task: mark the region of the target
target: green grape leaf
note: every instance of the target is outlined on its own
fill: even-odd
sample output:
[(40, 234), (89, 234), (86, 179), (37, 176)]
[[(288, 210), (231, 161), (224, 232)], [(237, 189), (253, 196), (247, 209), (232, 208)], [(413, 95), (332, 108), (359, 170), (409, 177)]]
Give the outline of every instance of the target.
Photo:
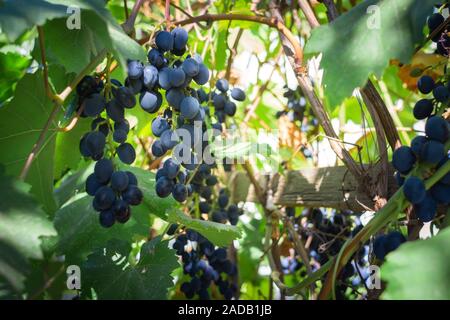
[(54, 169), (54, 173), (55, 179), (59, 179), (62, 175), (67, 169), (76, 169), (82, 157), (79, 150), (79, 142), (83, 134), (90, 131), (90, 119), (79, 119), (77, 125), (71, 130), (67, 132), (61, 132), (57, 133), (56, 140), (56, 147)]
[(7, 36), (9, 41), (13, 42), (28, 29), (29, 29), (36, 25), (43, 25), (48, 20), (67, 16), (67, 7), (42, 0), (5, 0), (0, 3), (0, 25), (2, 30)]
[(383, 299), (391, 299), (412, 300), (416, 299), (433, 300), (446, 300), (450, 299), (450, 253), (448, 249), (450, 245), (450, 227), (441, 231), (433, 238), (421, 241), (408, 242), (404, 244), (398, 249), (387, 256), (387, 260), (383, 265), (381, 269), (381, 275), (383, 280), (387, 282), (387, 286), (382, 296)]
[(143, 205), (136, 207), (132, 207), (132, 214), (130, 220), (125, 224), (121, 224), (117, 223), (110, 228), (105, 228), (100, 225), (99, 220), (99, 213), (94, 210), (92, 206), (92, 202), (93, 198), (85, 193), (79, 193), (72, 198), (57, 211), (54, 220), (54, 224), (59, 236), (59, 239), (57, 251), (62, 254), (67, 254), (75, 258), (82, 258), (91, 252), (94, 248), (104, 246), (110, 238), (115, 238), (126, 241), (130, 241), (135, 237), (147, 237), (150, 226), (150, 219), (147, 219), (148, 215), (148, 210)]
[(24, 281), (30, 269), (28, 259), (42, 259), (44, 256), (41, 246), (41, 238), (45, 236), (51, 236), (56, 234), (51, 222), (39, 204), (31, 194), (29, 185), (12, 177), (0, 175), (0, 297), (2, 296), (10, 298), (15, 297), (24, 289)]
[[(14, 98), (6, 105), (0, 109), (0, 148), (5, 151), (0, 153), (0, 161), (5, 167), (8, 174), (18, 177), (27, 158), (38, 138), (51, 112), (53, 106), (46, 94), (44, 88), (44, 82), (41, 72), (37, 72), (33, 74), (27, 74), (18, 82)], [(42, 149), (37, 155), (31, 166), (26, 180), (32, 187), (31, 191), (36, 197), (38, 201), (44, 205), (44, 209), (50, 214), (54, 211), (55, 205), (52, 193), (53, 189), (53, 174), (55, 139), (56, 135), (55, 130), (55, 124), (52, 123), (45, 137)]]
[(224, 247), (228, 245), (235, 239), (240, 238), (242, 232), (235, 226), (209, 221), (194, 219), (186, 215), (180, 210), (175, 208), (172, 208), (167, 211), (168, 215), (168, 222), (175, 223), (183, 225), (190, 229), (197, 231), (205, 237), (216, 245), (220, 247)]
[(0, 52), (0, 73), (2, 76), (0, 79), (0, 107), (9, 99), (12, 97), (17, 81), (24, 75), (26, 68), (31, 64), (31, 59), (23, 56), (18, 53), (14, 52), (8, 52), (6, 53)]
[(167, 241), (161, 241), (160, 236), (151, 241), (144, 244), (141, 249), (139, 262), (135, 265), (131, 265), (127, 262), (127, 258), (130, 253), (131, 248), (129, 244), (114, 240), (108, 242), (107, 246), (91, 254), (82, 266), (82, 293), (83, 297), (88, 297), (93, 288), (98, 299), (134, 300), (153, 299), (166, 299), (168, 289), (173, 286), (174, 278), (170, 275), (175, 269), (179, 267), (178, 261), (174, 250), (169, 248)]
[(442, 2), (438, 0), (368, 0), (362, 2), (329, 24), (321, 26), (313, 31), (305, 49), (307, 55), (322, 53), (321, 67), (324, 71), (323, 82), (325, 89), (325, 94), (332, 108), (338, 105), (346, 98), (350, 96), (355, 88), (364, 86), (370, 74), (380, 77), (391, 59), (397, 59), (406, 64), (410, 61), (417, 45), (424, 39), (423, 29), (427, 16), (432, 13), (434, 4)]
[[(121, 64), (125, 67), (127, 59), (135, 59), (144, 61), (146, 58), (146, 54), (143, 48), (135, 41), (123, 32), (121, 27), (106, 8), (103, 0), (47, 0), (53, 3), (80, 8), (81, 14), (81, 29), (77, 29), (69, 30), (65, 25), (65, 19), (61, 19), (57, 21), (48, 24), (47, 28), (51, 41), (47, 41), (47, 45), (51, 46), (51, 51), (59, 58), (69, 71), (78, 72), (90, 61), (91, 56), (97, 54), (101, 49), (105, 48), (112, 51)], [(71, 54), (74, 52), (79, 52), (78, 47), (83, 47), (85, 52), (75, 55)]]

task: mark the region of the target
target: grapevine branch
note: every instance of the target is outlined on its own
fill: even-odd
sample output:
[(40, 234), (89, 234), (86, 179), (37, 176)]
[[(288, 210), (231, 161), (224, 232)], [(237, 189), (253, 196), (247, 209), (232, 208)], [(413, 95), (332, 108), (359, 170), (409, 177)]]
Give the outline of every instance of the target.
[(270, 27), (277, 29), (280, 33), (284, 35), (292, 45), (294, 52), (291, 54), (296, 58), (296, 63), (300, 66), (303, 60), (303, 52), (301, 47), (295, 36), (292, 33), (280, 20), (272, 18), (268, 18), (261, 16), (257, 16), (241, 14), (206, 14), (198, 16), (179, 21), (174, 21), (173, 24), (181, 26), (194, 23), (205, 21), (209, 24), (214, 21), (233, 20), (247, 21), (254, 22), (267, 25)]

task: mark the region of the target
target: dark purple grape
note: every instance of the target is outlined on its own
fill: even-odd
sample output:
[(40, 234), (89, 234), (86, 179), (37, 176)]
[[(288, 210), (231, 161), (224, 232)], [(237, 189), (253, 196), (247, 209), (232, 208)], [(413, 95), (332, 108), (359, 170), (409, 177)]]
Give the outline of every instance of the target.
[(95, 206), (101, 210), (108, 210), (113, 204), (115, 200), (115, 194), (113, 190), (110, 187), (106, 186), (102, 186), (102, 187), (98, 189), (96, 193), (94, 198)]
[(114, 166), (112, 161), (109, 159), (102, 159), (97, 162), (95, 166), (94, 171), (95, 176), (100, 183), (104, 184), (108, 183), (114, 170)]
[(117, 192), (121, 192), (127, 189), (129, 183), (128, 174), (123, 171), (115, 171), (111, 176), (111, 188)]
[(392, 159), (392, 163), (395, 169), (397, 169), (400, 173), (405, 174), (409, 172), (412, 168), (416, 160), (416, 158), (410, 147), (404, 146), (402, 146), (394, 151)]
[(424, 119), (428, 117), (432, 114), (433, 110), (433, 104), (431, 100), (427, 99), (421, 99), (416, 103), (413, 110), (413, 114), (416, 119), (420, 120)]
[(120, 160), (124, 163), (129, 165), (133, 163), (134, 162), (136, 158), (136, 154), (135, 150), (131, 144), (127, 143), (124, 143), (119, 146), (116, 149), (117, 154)]
[(174, 42), (174, 38), (172, 34), (170, 32), (164, 31), (159, 31), (156, 36), (155, 41), (156, 45), (160, 51), (165, 52), (165, 51), (169, 51), (173, 49)]
[(426, 194), (425, 186), (422, 180), (414, 176), (410, 176), (412, 177), (407, 178), (404, 183), (403, 186), (403, 192), (407, 200), (413, 204), (415, 204), (419, 203), (425, 198)]
[(113, 226), (115, 222), (115, 216), (113, 211), (111, 210), (107, 210), (105, 211), (101, 211), (99, 215), (99, 221), (101, 226), (107, 228), (109, 228)]
[(422, 75), (424, 76), (420, 77), (417, 83), (417, 85), (418, 89), (421, 93), (426, 94), (430, 93), (433, 89), (435, 84), (433, 78), (427, 75)]
[(136, 206), (140, 204), (143, 200), (143, 194), (142, 192), (137, 186), (133, 185), (129, 185), (127, 189), (122, 193), (122, 197), (124, 201), (133, 206)]

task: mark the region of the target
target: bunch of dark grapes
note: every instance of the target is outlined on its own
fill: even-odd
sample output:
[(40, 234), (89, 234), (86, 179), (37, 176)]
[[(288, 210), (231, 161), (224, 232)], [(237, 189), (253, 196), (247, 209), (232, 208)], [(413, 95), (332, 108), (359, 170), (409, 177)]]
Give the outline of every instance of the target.
[[(448, 35), (449, 29), (448, 25), (447, 25), (430, 39), (437, 44), (436, 54), (437, 53), (441, 55), (448, 57), (450, 49), (450, 36)], [(443, 24), (445, 20), (444, 16), (440, 13), (435, 13), (428, 17), (427, 23), (429, 30), (430, 35)], [(448, 3), (444, 5), (448, 8)]]
[[(209, 200), (212, 193), (211, 188), (218, 180), (210, 172), (215, 166), (215, 160), (207, 148), (210, 140), (207, 123), (211, 123), (212, 135), (219, 135), (226, 115), (231, 116), (236, 113), (236, 106), (227, 95), (229, 88), (228, 82), (224, 79), (218, 80), (216, 86), (220, 93), (206, 94), (203, 88), (194, 89), (193, 82), (200, 86), (205, 85), (209, 80), (209, 71), (198, 54), (193, 56), (186, 54), (188, 35), (184, 29), (176, 28), (170, 32), (166, 31), (159, 31), (155, 37), (155, 44), (148, 54), (148, 63), (142, 63), (138, 61), (128, 61), (128, 77), (125, 84), (136, 94), (140, 93), (139, 101), (142, 108), (149, 113), (160, 113), (151, 124), (152, 133), (157, 138), (151, 146), (151, 152), (156, 157), (162, 157), (171, 151), (173, 156), (167, 159), (157, 173), (156, 180), (156, 192), (159, 197), (167, 197), (171, 195), (179, 202), (183, 202), (195, 192)], [(240, 88), (234, 88), (231, 92), (231, 97), (238, 101), (245, 100), (245, 94)], [(163, 104), (163, 100), (161, 92), (163, 92), (168, 105), (164, 110), (160, 111)], [(213, 123), (209, 107), (214, 107), (216, 122)], [(202, 160), (207, 157), (212, 160), (207, 163)]]
[(279, 118), (284, 115), (288, 115), (287, 116), (290, 122), (295, 123), (302, 125), (305, 114), (306, 108), (306, 99), (301, 95), (301, 90), (297, 89), (296, 90), (292, 90), (287, 87), (285, 92), (284, 96), (288, 101), (287, 106), (285, 110), (279, 111), (276, 114), (276, 118)]
[(410, 147), (404, 146), (397, 149), (393, 154), (392, 163), (396, 171), (396, 178), (399, 186), (403, 186), (403, 191), (407, 200), (413, 204), (417, 218), (423, 222), (429, 222), (433, 220), (436, 214), (438, 204), (448, 205), (450, 202), (450, 173), (448, 173), (428, 191), (425, 188), (424, 182), (419, 178), (413, 175), (407, 178), (404, 177), (413, 170), (415, 163), (420, 162), (426, 163), (436, 170), (450, 160), (445, 146), (449, 139), (450, 135), (450, 123), (440, 115), (440, 111), (448, 107), (449, 97), (450, 99), (448, 84), (440, 83), (435, 83), (431, 77), (424, 75), (418, 81), (418, 88), (421, 93), (428, 94), (432, 92), (433, 98), (420, 100), (416, 103), (413, 113), (416, 119), (421, 120), (426, 118), (425, 131), (425, 136), (416, 136), (412, 141)]
[[(82, 110), (83, 117), (92, 117), (91, 131), (85, 134), (80, 141), (80, 151), (83, 156), (96, 161), (94, 172), (86, 180), (86, 192), (93, 197), (93, 208), (100, 213), (99, 217), (100, 223), (103, 227), (111, 227), (115, 222), (124, 223), (128, 221), (131, 215), (130, 206), (136, 206), (142, 202), (143, 194), (139, 188), (136, 176), (131, 172), (118, 170), (113, 160), (117, 156), (124, 164), (132, 164), (135, 160), (136, 154), (132, 145), (126, 142), (130, 127), (124, 115), (125, 109), (134, 107), (136, 101), (134, 95), (128, 88), (123, 86), (116, 80), (111, 81), (110, 90), (106, 90), (102, 80), (89, 76), (85, 76), (77, 87), (79, 106)], [(112, 120), (114, 124), (110, 125)]]
[(373, 251), (378, 260), (384, 260), (385, 256), (389, 253), (397, 249), (402, 243), (406, 242), (406, 239), (401, 232), (397, 231), (393, 231), (385, 235), (380, 235), (376, 237), (373, 243)]
[(239, 216), (243, 214), (243, 210), (235, 204), (229, 204), (229, 196), (226, 189), (220, 189), (219, 193), (214, 202), (212, 199), (205, 199), (199, 203), (199, 208), (200, 212), (204, 214), (208, 214), (209, 220), (220, 223), (225, 223), (230, 222), (231, 225), (236, 225), (239, 219)]
[[(207, 300), (211, 298), (208, 289), (214, 283), (217, 287), (225, 299), (230, 300), (237, 293), (237, 287), (227, 278), (237, 275), (237, 270), (236, 265), (231, 262), (227, 256), (227, 250), (224, 248), (217, 248), (208, 240), (200, 234), (192, 230), (188, 230), (179, 234), (173, 244), (173, 247), (182, 260), (184, 273), (190, 277), (190, 281), (183, 282), (180, 288), (187, 298), (192, 300), (197, 294), (200, 300)], [(178, 226), (172, 224), (169, 234), (173, 232)]]
[[(283, 116), (286, 116), (289, 121), (298, 127), (301, 131), (305, 133), (309, 132), (313, 129), (317, 129), (318, 125), (318, 121), (312, 113), (308, 113), (307, 107), (306, 100), (303, 96), (299, 88), (292, 90), (286, 86), (285, 89), (284, 97), (287, 98), (287, 104), (285, 109), (277, 112), (274, 116), (278, 119)], [(307, 159), (313, 158), (313, 154), (312, 150), (307, 147), (302, 145), (300, 150)]]
[[(287, 206), (285, 210), (286, 215), (292, 220), (297, 231), (310, 255), (310, 259), (309, 263), (314, 271), (318, 269), (339, 253), (346, 239), (353, 237), (363, 228), (359, 221), (358, 214), (351, 211), (338, 211), (333, 209), (328, 211), (329, 215), (325, 216), (324, 211), (319, 208), (313, 208), (305, 210), (302, 215), (295, 217), (295, 209)], [(361, 249), (356, 252), (354, 260), (348, 262), (339, 275), (337, 285), (337, 296), (343, 299), (347, 288), (357, 285), (366, 279), (360, 279), (356, 267), (362, 275), (368, 276), (368, 245), (364, 245)], [(306, 277), (306, 269), (300, 260), (297, 252), (294, 251), (290, 256), (282, 258), (281, 262), (283, 270), (285, 274), (291, 274), (299, 272), (301, 277)], [(290, 241), (294, 240), (289, 236)]]

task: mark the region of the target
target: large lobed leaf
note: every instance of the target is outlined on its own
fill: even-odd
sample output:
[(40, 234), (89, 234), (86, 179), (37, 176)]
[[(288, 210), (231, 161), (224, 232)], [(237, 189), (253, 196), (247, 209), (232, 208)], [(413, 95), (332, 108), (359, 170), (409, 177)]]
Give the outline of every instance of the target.
[(167, 211), (168, 215), (168, 222), (175, 223), (183, 225), (190, 229), (197, 231), (205, 237), (216, 245), (220, 247), (224, 247), (230, 244), (234, 239), (240, 238), (241, 234), (240, 230), (235, 226), (209, 221), (194, 219), (186, 215), (179, 209), (174, 208)]
[(169, 248), (167, 241), (161, 241), (160, 236), (146, 243), (142, 247), (138, 263), (133, 266), (127, 263), (131, 248), (127, 243), (114, 240), (109, 241), (106, 247), (99, 250), (90, 255), (82, 267), (82, 293), (84, 297), (89, 297), (92, 288), (98, 299), (115, 299), (119, 300), (128, 299), (138, 300), (151, 299), (167, 299), (167, 289), (173, 286), (173, 278), (171, 274), (175, 269), (179, 267), (178, 261), (174, 250)]
[[(443, 1), (437, 0), (366, 0), (361, 3), (329, 24), (321, 26), (313, 31), (305, 49), (306, 54), (323, 53), (321, 65), (324, 71), (324, 79), (325, 93), (332, 108), (339, 104), (347, 97), (351, 95), (354, 88), (363, 86), (366, 82), (369, 75), (374, 74), (379, 78), (391, 59), (395, 58), (406, 64), (410, 61), (416, 46), (424, 38), (423, 31), (427, 16), (433, 12), (433, 5)], [(379, 24), (373, 23), (379, 17)]]
[(450, 228), (442, 230), (437, 236), (427, 240), (410, 242), (404, 244), (397, 250), (387, 256), (387, 260), (381, 270), (381, 277), (387, 282), (387, 286), (382, 296), (385, 299), (407, 299), (446, 300), (450, 299), (450, 253), (449, 249), (450, 245)]
[(30, 270), (28, 259), (42, 259), (44, 255), (41, 246), (42, 242), (41, 238), (45, 236), (51, 236), (56, 234), (51, 222), (33, 196), (29, 194), (30, 189), (29, 185), (25, 183), (8, 176), (0, 175), (0, 297), (14, 298), (24, 289), (24, 281), (26, 276)]
[[(41, 72), (37, 72), (34, 74), (27, 74), (18, 82), (14, 98), (6, 105), (0, 108), (0, 147), (2, 151), (0, 154), (0, 163), (4, 165), (8, 174), (15, 176), (19, 175), (24, 165), (27, 158), (38, 138), (42, 129), (47, 121), (52, 109), (52, 104), (46, 95), (44, 88), (43, 79)], [(47, 212), (53, 212), (55, 205), (52, 194), (53, 188), (53, 171), (55, 140), (55, 124), (52, 123), (44, 141), (42, 149), (36, 158), (31, 167), (26, 180), (32, 187), (31, 191), (44, 206)]]

